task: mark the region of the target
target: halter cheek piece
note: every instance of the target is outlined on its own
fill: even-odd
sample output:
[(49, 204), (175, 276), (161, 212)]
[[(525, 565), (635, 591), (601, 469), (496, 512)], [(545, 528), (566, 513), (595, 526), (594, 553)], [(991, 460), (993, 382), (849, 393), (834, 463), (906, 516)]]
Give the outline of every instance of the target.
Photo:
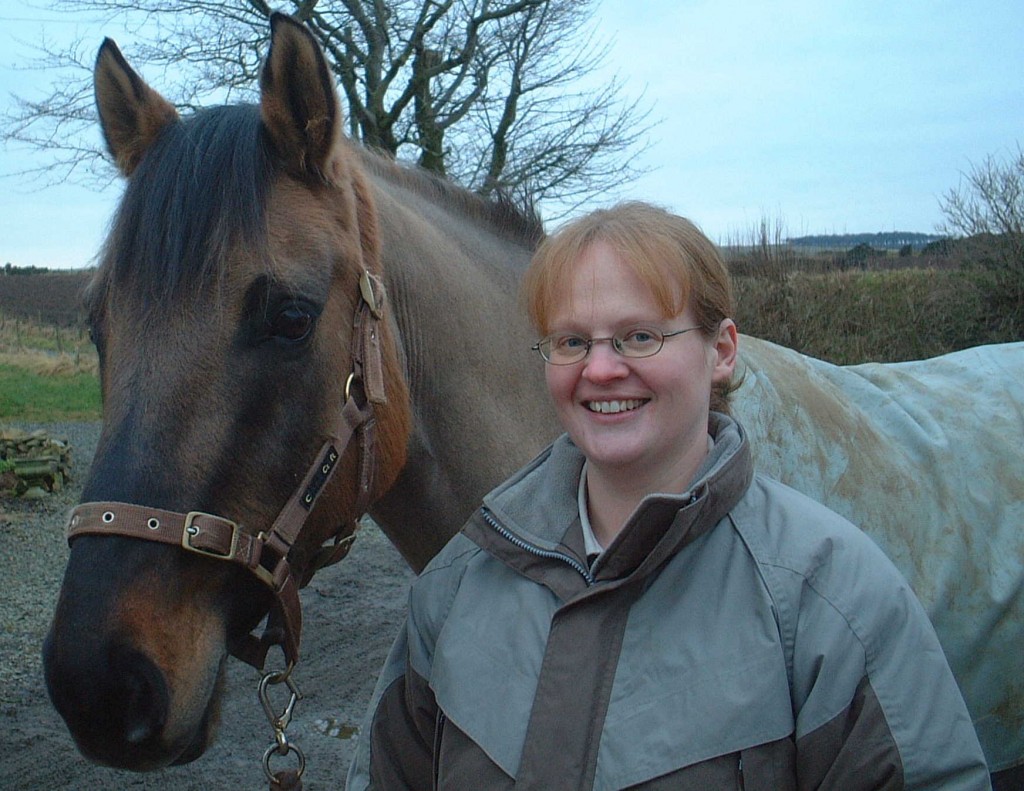
[(81, 504), (71, 511), (67, 528), (68, 543), (82, 535), (113, 535), (147, 540), (178, 546), (184, 550), (242, 566), (273, 592), (274, 600), (264, 633), (260, 637), (250, 634), (230, 646), (231, 654), (261, 670), (270, 647), (280, 644), (290, 667), (298, 661), (301, 630), (301, 610), (298, 591), (315, 570), (344, 559), (355, 537), (356, 521), (340, 526), (332, 544), (322, 547), (314, 557), (305, 580), (296, 581), (287, 557), (316, 501), (337, 468), (353, 437), (359, 435), (359, 476), (355, 514), (362, 515), (369, 504), (375, 466), (375, 421), (372, 404), (386, 404), (378, 322), (382, 316), (384, 292), (380, 279), (364, 270), (360, 278), (360, 300), (354, 316), (352, 339), (352, 370), (345, 385), (345, 404), (318, 456), (269, 529), (254, 535), (230, 519), (198, 511), (183, 513), (118, 502), (94, 502)]

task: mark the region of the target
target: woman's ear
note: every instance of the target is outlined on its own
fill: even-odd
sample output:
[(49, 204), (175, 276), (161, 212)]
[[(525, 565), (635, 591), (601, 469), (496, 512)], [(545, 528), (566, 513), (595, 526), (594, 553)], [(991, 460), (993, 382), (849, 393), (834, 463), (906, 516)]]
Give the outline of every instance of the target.
[(738, 350), (738, 333), (735, 323), (732, 319), (726, 318), (721, 321), (717, 336), (714, 342), (715, 362), (712, 378), (713, 383), (728, 382), (732, 377), (736, 366)]

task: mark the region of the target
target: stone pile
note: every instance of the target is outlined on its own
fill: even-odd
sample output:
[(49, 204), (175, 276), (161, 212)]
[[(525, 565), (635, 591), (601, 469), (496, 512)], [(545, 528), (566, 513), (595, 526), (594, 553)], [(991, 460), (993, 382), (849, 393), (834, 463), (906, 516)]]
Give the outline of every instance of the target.
[(51, 438), (45, 430), (26, 431), (18, 429), (0, 427), (0, 495), (8, 496), (35, 495), (59, 491), (70, 477), (71, 465), (71, 447), (66, 439)]

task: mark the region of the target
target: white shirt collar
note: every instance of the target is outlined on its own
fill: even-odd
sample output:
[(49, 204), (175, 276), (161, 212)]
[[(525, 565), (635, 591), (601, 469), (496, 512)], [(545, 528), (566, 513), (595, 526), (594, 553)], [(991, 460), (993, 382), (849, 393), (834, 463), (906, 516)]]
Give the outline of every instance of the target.
[(595, 536), (589, 519), (586, 490), (588, 463), (586, 460), (581, 470), (578, 491), (578, 506), (583, 535), (585, 552), (588, 557), (595, 554), (601, 554), (604, 549), (598, 541)]
[[(585, 460), (581, 470), (577, 493), (579, 514), (582, 528), (585, 552), (588, 557), (595, 554), (600, 555), (605, 549), (596, 538), (589, 519), (586, 488), (588, 466), (589, 462)], [(708, 452), (710, 453), (714, 446), (714, 439), (708, 434)]]

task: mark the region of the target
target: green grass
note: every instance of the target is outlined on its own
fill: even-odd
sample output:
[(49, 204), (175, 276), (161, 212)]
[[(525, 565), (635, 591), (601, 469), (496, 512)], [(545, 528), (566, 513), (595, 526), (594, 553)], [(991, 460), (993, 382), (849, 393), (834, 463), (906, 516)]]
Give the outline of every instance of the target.
[(7, 315), (0, 311), (0, 421), (51, 422), (70, 420), (98, 420), (100, 416), (100, 400), (97, 356), (84, 329), (43, 324)]
[(71, 420), (100, 420), (100, 390), (97, 376), (93, 372), (80, 371), (56, 375), (39, 373), (21, 366), (0, 362), (0, 420), (13, 420), (29, 422), (47, 422)]

